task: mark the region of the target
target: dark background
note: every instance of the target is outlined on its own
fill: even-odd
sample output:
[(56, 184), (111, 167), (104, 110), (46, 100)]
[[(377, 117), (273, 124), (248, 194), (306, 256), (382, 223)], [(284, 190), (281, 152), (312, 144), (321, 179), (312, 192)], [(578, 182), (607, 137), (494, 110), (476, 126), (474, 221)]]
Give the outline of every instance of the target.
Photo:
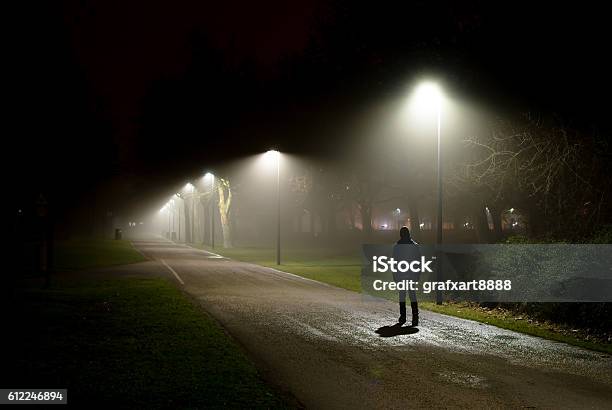
[(415, 76), (425, 73), (441, 77), (456, 92), (504, 113), (532, 111), (556, 117), (573, 126), (605, 134), (610, 129), (606, 117), (610, 93), (609, 16), (602, 4), (579, 2), (394, 1), (381, 4), (346, 1), (246, 2), (57, 1), (24, 3), (6, 10), (7, 27), (5, 63), (9, 70), (5, 77), (7, 102), (4, 164), (11, 212), (32, 212), (41, 192), (64, 227), (70, 219), (98, 219), (108, 212), (127, 213), (136, 205), (158, 200), (171, 192), (173, 186), (224, 161), (276, 147), (285, 152), (322, 157), (338, 155), (350, 139), (334, 132), (370, 102), (394, 95)]

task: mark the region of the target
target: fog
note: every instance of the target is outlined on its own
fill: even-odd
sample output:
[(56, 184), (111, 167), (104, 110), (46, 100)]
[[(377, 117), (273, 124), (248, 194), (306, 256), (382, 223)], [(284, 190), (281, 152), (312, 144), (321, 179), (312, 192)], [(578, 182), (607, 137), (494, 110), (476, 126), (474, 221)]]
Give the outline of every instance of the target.
[[(219, 163), (211, 169), (202, 163), (200, 175), (185, 176), (185, 182), (172, 187), (164, 187), (159, 199), (143, 205), (131, 218), (138, 223), (121, 226), (127, 234), (144, 234), (162, 236), (176, 241), (222, 247), (275, 247), (279, 206), (277, 191), (280, 187), (280, 228), (282, 245), (289, 248), (312, 247), (356, 248), (363, 243), (389, 243), (397, 240), (399, 227), (408, 226), (415, 240), (424, 243), (433, 243), (435, 238), (437, 185), (437, 123), (435, 112), (415, 108), (410, 88), (406, 92), (365, 108), (354, 116), (354, 120), (337, 124), (328, 137), (336, 140), (336, 150), (326, 155), (300, 155), (280, 151), (277, 164), (275, 157), (263, 153)], [(458, 188), (461, 173), (467, 163), (479, 153), (472, 147), (465, 146), (467, 137), (488, 133), (494, 117), (485, 108), (450, 95), (445, 95), (441, 110), (441, 140), (442, 148), (444, 242), (484, 242), (486, 231), (494, 228), (487, 201), (476, 192), (465, 192), (465, 187)], [(504, 208), (499, 212), (508, 230), (519, 232), (526, 227), (516, 210), (512, 216)], [(316, 135), (316, 141), (326, 136)]]

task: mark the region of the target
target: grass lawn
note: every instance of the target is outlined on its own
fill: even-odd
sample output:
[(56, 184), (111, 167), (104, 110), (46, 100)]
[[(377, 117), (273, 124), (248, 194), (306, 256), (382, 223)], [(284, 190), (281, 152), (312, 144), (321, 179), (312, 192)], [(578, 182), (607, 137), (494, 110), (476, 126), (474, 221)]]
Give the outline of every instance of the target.
[[(85, 407), (110, 408), (185, 408), (254, 407), (259, 408), (282, 407), (286, 404), (260, 377), (255, 368), (232, 339), (228, 337), (218, 325), (164, 278), (123, 278), (109, 279), (66, 277), (58, 276), (50, 289), (31, 288), (19, 291), (10, 305), (10, 319), (5, 323), (3, 339), (12, 345), (4, 352), (10, 352), (3, 362), (1, 384), (6, 387), (25, 388), (68, 388), (68, 403)], [(121, 252), (106, 261), (135, 260)], [(124, 244), (110, 245), (113, 250), (121, 249)], [(75, 261), (85, 261), (80, 255)]]
[(139, 262), (146, 260), (146, 258), (134, 249), (130, 241), (124, 240), (96, 239), (86, 239), (82, 240), (59, 241), (55, 245), (55, 268), (59, 270), (65, 270), (88, 269)]
[(351, 250), (339, 251), (326, 248), (307, 248), (283, 250), (281, 256), (283, 264), (279, 267), (276, 263), (276, 249), (262, 248), (237, 248), (225, 249), (219, 248), (211, 249), (204, 246), (200, 248), (215, 252), (232, 259), (253, 263), (277, 269), (311, 279), (327, 283), (339, 287), (358, 292), (361, 292), (361, 262), (360, 251)]
[(589, 340), (584, 337), (578, 337), (568, 334), (570, 330), (548, 323), (542, 323), (534, 321), (524, 316), (518, 316), (512, 315), (509, 311), (502, 309), (487, 309), (479, 307), (475, 304), (461, 303), (445, 303), (441, 305), (437, 305), (431, 302), (426, 302), (422, 304), (425, 309), (436, 312), (489, 324), (502, 328), (578, 346), (593, 350), (600, 351), (612, 354), (612, 344)]
[[(361, 264), (359, 250), (337, 252), (329, 249), (289, 249), (282, 252), (282, 265), (277, 267), (275, 257), (275, 249), (263, 248), (236, 248), (228, 249), (218, 248), (212, 249), (204, 247), (202, 248), (213, 251), (229, 258), (271, 267), (284, 271), (330, 284), (353, 291), (361, 292), (361, 280), (360, 276)], [(473, 304), (464, 304), (446, 303), (439, 305), (429, 302), (421, 302), (421, 306), (425, 309), (440, 313), (489, 324), (502, 328), (603, 352), (612, 353), (612, 344), (591, 340), (572, 334), (562, 327), (531, 321), (526, 318), (519, 320), (507, 311), (497, 310), (485, 310)]]

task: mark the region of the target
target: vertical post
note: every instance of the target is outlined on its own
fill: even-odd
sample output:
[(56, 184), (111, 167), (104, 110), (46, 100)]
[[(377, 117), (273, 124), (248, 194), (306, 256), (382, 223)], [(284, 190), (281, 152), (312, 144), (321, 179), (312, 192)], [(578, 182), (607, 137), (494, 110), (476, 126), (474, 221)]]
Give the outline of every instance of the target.
[(215, 207), (214, 209), (215, 197), (215, 178), (214, 174), (211, 174), (211, 248), (214, 249), (215, 247), (215, 222), (214, 213)]
[(178, 237), (177, 239), (180, 243), (181, 233), (181, 208), (179, 205), (178, 210)]
[(191, 232), (190, 237), (191, 243), (195, 243), (194, 235), (195, 231), (194, 229), (195, 223), (195, 186), (193, 186), (192, 189), (191, 205), (192, 209), (191, 208), (190, 230)]
[[(441, 114), (440, 101), (437, 101), (437, 161), (437, 186), (438, 190), (437, 201), (437, 223), (436, 246), (439, 248), (442, 243), (443, 227), (443, 206), (442, 208), (443, 192), (442, 165), (441, 146)], [(436, 281), (442, 281), (442, 256), (440, 250), (437, 249), (436, 270)], [(436, 302), (438, 305), (442, 304), (442, 292), (438, 289), (436, 292)]]
[(396, 217), (396, 229), (399, 231), (401, 229), (400, 222), (400, 217), (401, 211), (398, 207), (394, 212)]
[(169, 205), (167, 209), (168, 217), (168, 239), (171, 239), (171, 217), (170, 208)]
[(276, 259), (277, 265), (281, 265), (281, 254), (280, 250), (281, 242), (281, 207), (280, 184), (280, 153), (276, 152), (277, 162), (277, 228)]

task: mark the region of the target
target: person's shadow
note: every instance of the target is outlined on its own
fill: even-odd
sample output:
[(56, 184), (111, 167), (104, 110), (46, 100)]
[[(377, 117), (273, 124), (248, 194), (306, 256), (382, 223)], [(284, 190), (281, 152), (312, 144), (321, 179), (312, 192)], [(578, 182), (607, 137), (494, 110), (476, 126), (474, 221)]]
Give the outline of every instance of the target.
[(385, 326), (378, 328), (375, 332), (381, 337), (393, 337), (403, 335), (415, 334), (420, 330), (416, 327), (408, 326), (404, 326), (397, 324), (391, 326)]

